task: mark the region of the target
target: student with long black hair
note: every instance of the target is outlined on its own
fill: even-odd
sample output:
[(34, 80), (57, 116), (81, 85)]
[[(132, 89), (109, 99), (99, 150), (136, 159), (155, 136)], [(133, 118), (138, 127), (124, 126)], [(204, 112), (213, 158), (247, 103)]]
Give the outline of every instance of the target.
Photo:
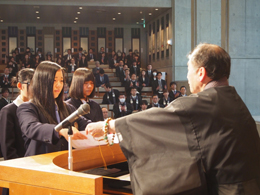
[(85, 68), (79, 68), (74, 72), (70, 88), (69, 94), (71, 98), (67, 102), (77, 108), (82, 104), (86, 102), (90, 105), (90, 113), (83, 116), (87, 119), (91, 120), (92, 122), (103, 121), (103, 114), (100, 105), (96, 102), (90, 99), (94, 97), (95, 93), (95, 79), (93, 73), (89, 69)]
[[(63, 102), (64, 81), (65, 81), (63, 68), (54, 62), (46, 61), (42, 61), (38, 66), (35, 72), (32, 82), (32, 100), (23, 104), (17, 109), (17, 114), (21, 128), (21, 130), (25, 137), (25, 143), (26, 151), (25, 156), (29, 156), (34, 155), (59, 151), (68, 149), (68, 144), (66, 140), (68, 137), (67, 133), (68, 129), (64, 128), (58, 132), (54, 129), (56, 125), (70, 115), (75, 109), (74, 107)], [(85, 130), (86, 125), (90, 122), (81, 117), (76, 121), (80, 130)], [(77, 129), (73, 126), (73, 139), (87, 139), (83, 134), (79, 133)]]

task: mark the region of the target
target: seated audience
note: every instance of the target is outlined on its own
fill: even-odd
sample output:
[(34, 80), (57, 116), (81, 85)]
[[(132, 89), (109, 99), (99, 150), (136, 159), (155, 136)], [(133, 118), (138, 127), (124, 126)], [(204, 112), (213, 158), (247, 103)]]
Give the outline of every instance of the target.
[(130, 79), (131, 81), (130, 72), (128, 68), (124, 70), (124, 76), (122, 80), (122, 86), (125, 87), (129, 85), (130, 85)]
[(121, 61), (120, 59), (119, 64), (116, 68), (116, 76), (120, 78), (120, 76), (124, 74), (123, 72), (124, 70), (123, 66), (124, 68), (124, 64), (122, 60)]
[(158, 95), (156, 94), (155, 93), (152, 97), (152, 103), (146, 108), (148, 109), (154, 107), (163, 107), (159, 104), (158, 100), (159, 101)]
[(10, 103), (11, 103), (11, 102), (8, 97), (9, 97), (9, 95), (10, 93), (8, 88), (2, 88), (1, 95), (2, 93), (2, 98), (0, 100), (0, 110), (5, 106)]
[(65, 67), (65, 63), (62, 58), (63, 57), (58, 57), (56, 61), (56, 63), (62, 67)]
[(16, 75), (18, 71), (18, 66), (19, 62), (17, 63), (14, 57), (11, 57), (9, 64), (10, 65), (12, 66), (12, 72), (10, 72), (13, 76), (17, 76)]
[(83, 54), (82, 54), (79, 61), (79, 67), (83, 67), (88, 68), (88, 63), (85, 55)]
[(83, 117), (92, 121), (92, 122), (103, 121), (103, 116), (100, 105), (96, 102), (94, 102), (96, 101), (89, 99), (94, 97), (95, 93), (95, 81), (93, 73), (88, 69), (86, 68), (79, 68), (74, 72), (73, 76), (69, 91), (69, 94), (71, 98), (67, 101), (66, 102), (72, 105), (77, 109), (78, 108), (83, 104), (87, 102), (90, 106), (90, 113), (88, 114), (83, 115)]
[(107, 83), (109, 83), (109, 78), (107, 74), (106, 75), (103, 69), (100, 69), (99, 73), (100, 74), (96, 76), (96, 87), (105, 87), (103, 86)]
[(157, 81), (157, 71), (155, 68), (152, 73), (152, 76), (150, 80), (150, 86), (152, 87), (155, 81), (156, 83)]
[[(15, 72), (19, 69), (18, 68), (17, 64), (15, 64), (10, 60), (8, 63), (7, 67), (5, 67), (9, 69), (9, 74), (10, 78), (17, 75), (15, 74), (18, 72)], [(14, 57), (10, 58), (13, 59), (13, 58)]]
[(102, 107), (102, 111), (104, 120), (108, 119), (109, 118), (108, 115), (108, 109), (106, 107)]
[(167, 89), (166, 81), (162, 79), (162, 74), (161, 72), (157, 72), (157, 80), (153, 82), (152, 88), (153, 92), (153, 94), (158, 94), (158, 96), (160, 99), (163, 95), (163, 90)]
[(181, 94), (180, 95), (179, 97), (183, 97), (187, 96), (186, 93), (186, 87), (185, 86), (181, 86), (180, 89)]
[(177, 86), (176, 82), (171, 82), (170, 85), (171, 91), (169, 92), (169, 96), (171, 100), (172, 101), (179, 97), (181, 93), (181, 92), (176, 90)]
[[(76, 64), (78, 64), (78, 62), (80, 62), (82, 58), (83, 54), (84, 56), (83, 52), (83, 48), (81, 47), (80, 46), (79, 51), (75, 56), (75, 58), (74, 56)], [(84, 67), (86, 66), (82, 66), (80, 67)]]
[(40, 56), (38, 55), (36, 55), (33, 61), (33, 65), (32, 68), (36, 69), (41, 62)]
[[(108, 57), (105, 51), (105, 48), (103, 47), (101, 47), (99, 52), (98, 53), (98, 59), (100, 60), (102, 57), (103, 52), (105, 54), (105, 58), (108, 59)], [(106, 63), (104, 64), (107, 64), (107, 60)], [(101, 63), (101, 62), (100, 61), (100, 63)]]
[(168, 105), (170, 105), (168, 104), (172, 101), (171, 100), (169, 96), (169, 93), (167, 89), (166, 88), (163, 92), (163, 96), (160, 100), (159, 103), (162, 107), (166, 107)]
[(9, 69), (7, 66), (4, 70), (4, 74), (0, 77), (0, 86), (3, 88), (7, 88), (11, 87), (11, 76), (9, 70)]
[(100, 74), (99, 73), (99, 72), (101, 68), (100, 67), (100, 62), (98, 61), (95, 62), (96, 67), (92, 69), (92, 71), (95, 77)]
[(71, 58), (72, 60), (73, 56), (71, 52), (71, 49), (68, 49), (67, 51), (67, 55), (64, 56), (64, 61), (66, 68), (71, 62)]
[(122, 52), (121, 56), (119, 60), (122, 60), (124, 64), (128, 65), (127, 64), (127, 60), (125, 52)]
[(127, 58), (127, 63), (128, 67), (131, 67), (133, 63), (134, 58), (133, 60), (133, 54), (132, 49), (129, 49), (129, 53), (126, 58)]
[(143, 111), (147, 109), (148, 104), (147, 100), (142, 100), (141, 105), (141, 107), (139, 111)]
[(115, 119), (118, 118), (128, 115), (132, 113), (132, 108), (130, 104), (125, 101), (125, 96), (124, 94), (120, 94), (119, 97), (119, 102), (115, 104), (114, 104), (113, 108), (114, 116)]
[(140, 88), (144, 87), (148, 87), (149, 85), (149, 79), (146, 74), (146, 71), (144, 70), (142, 70), (141, 75), (138, 80), (140, 85)]
[(137, 66), (137, 63), (138, 62), (134, 61), (131, 68), (130, 69), (130, 74), (133, 75), (131, 74), (136, 74), (137, 78), (140, 76), (140, 67)]
[(107, 64), (108, 62), (108, 60), (105, 52), (103, 52), (99, 58), (100, 65), (101, 64)]
[(140, 108), (140, 106), (142, 99), (140, 95), (138, 94), (137, 93), (137, 89), (134, 87), (132, 87), (131, 90), (131, 95), (127, 97), (126, 102), (130, 104), (132, 107), (133, 112), (137, 112)]
[(127, 68), (130, 76), (130, 72), (128, 68), (128, 65), (125, 64), (123, 67), (123, 71), (121, 72), (119, 77), (122, 85), (123, 87), (123, 84), (125, 76), (125, 71)]
[(24, 58), (22, 62), (22, 68), (31, 68), (33, 63), (34, 62), (30, 59), (29, 58), (29, 53), (26, 53), (24, 56)]
[(106, 83), (104, 86), (104, 88), (106, 92), (103, 97), (102, 105), (103, 104), (114, 104), (119, 102), (119, 91), (116, 89), (112, 89), (111, 85), (109, 84), (111, 83)]
[(118, 54), (115, 54), (112, 59), (109, 60), (109, 68), (111, 68), (112, 69), (117, 67), (118, 66), (117, 55)]
[(42, 53), (41, 49), (38, 49), (37, 52), (36, 56), (37, 55), (38, 55), (40, 60), (40, 61), (44, 61), (45, 59), (44, 55)]
[(46, 61), (48, 61), (53, 62), (52, 55), (53, 54), (49, 53), (46, 55)]
[(76, 71), (77, 67), (76, 62), (75, 64), (75, 59), (73, 58), (72, 57), (71, 62), (72, 63), (68, 64), (68, 73), (74, 73)]
[(87, 61), (95, 61), (96, 59), (95, 54), (94, 54), (92, 49), (90, 47), (88, 54), (86, 58), (87, 58)]
[(148, 66), (147, 64), (147, 69), (146, 74), (149, 80), (149, 86), (151, 86), (151, 82), (153, 77), (152, 65), (150, 63)]
[(135, 74), (132, 74), (131, 76), (131, 80), (129, 80), (129, 81), (125, 83), (125, 88), (126, 94), (128, 97), (131, 93), (131, 88), (134, 87), (137, 89), (138, 93), (140, 93), (140, 89), (139, 85), (140, 87), (138, 80), (137, 82), (137, 78)]

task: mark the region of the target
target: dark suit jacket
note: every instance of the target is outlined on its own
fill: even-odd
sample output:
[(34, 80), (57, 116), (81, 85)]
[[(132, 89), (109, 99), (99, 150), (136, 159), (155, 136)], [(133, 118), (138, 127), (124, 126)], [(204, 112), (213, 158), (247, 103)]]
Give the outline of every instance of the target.
[(169, 96), (167, 100), (163, 97), (159, 100), (159, 104), (162, 105), (160, 106), (164, 108), (165, 107), (168, 105), (169, 105), (170, 101), (171, 103), (171, 99)]
[[(54, 130), (55, 124), (49, 124), (46, 118), (34, 104), (30, 102), (27, 102), (20, 105), (17, 110), (17, 115), (23, 136), (25, 141), (25, 145), (26, 151), (25, 156), (30, 156), (34, 155), (47, 153), (59, 151), (68, 149), (68, 143), (64, 137), (59, 138), (59, 133)], [(75, 121), (79, 124), (79, 130), (84, 130), (86, 126), (91, 121), (87, 121), (84, 117), (81, 117)], [(66, 104), (67, 108), (70, 114), (76, 110), (71, 104)]]
[(125, 102), (124, 106), (125, 104), (127, 108), (126, 112), (122, 112), (122, 110), (120, 113), (119, 104), (121, 103), (114, 104), (113, 108), (114, 116), (115, 119), (118, 118), (131, 114), (133, 110), (132, 111), (132, 106), (128, 103)]
[[(71, 61), (71, 60), (74, 56), (71, 54), (70, 53), (71, 57), (69, 61), (67, 58), (68, 58), (68, 54), (63, 57), (65, 63), (65, 67), (72, 62)], [(76, 61), (75, 60), (75, 62), (76, 62)]]
[(159, 103), (158, 101), (158, 103), (155, 107), (154, 103), (152, 103), (149, 105), (148, 105), (147, 109), (154, 107), (162, 108), (162, 107)]
[(83, 63), (83, 61), (82, 58), (79, 62), (79, 67), (86, 67), (87, 68), (88, 67), (88, 63), (86, 57)]
[[(154, 94), (158, 94), (158, 90), (156, 88), (159, 86), (158, 81), (159, 80), (157, 80), (153, 82), (152, 85), (152, 89)], [(167, 89), (166, 81), (162, 79), (161, 80), (162, 87), (163, 89), (161, 90)]]
[(130, 68), (130, 74), (131, 76), (134, 72), (138, 78), (140, 75), (140, 67), (136, 66), (135, 70), (133, 66)]
[(123, 69), (122, 67), (121, 70), (119, 66), (117, 67), (116, 68), (116, 76), (120, 78), (120, 77), (123, 73), (124, 76)]
[(11, 75), (9, 74), (8, 78), (8, 82), (4, 82), (5, 75), (2, 75), (0, 78), (0, 86), (3, 88), (9, 88), (11, 85)]
[(2, 97), (0, 100), (0, 110), (9, 103)]
[[(135, 87), (139, 93), (141, 88), (140, 87), (140, 86), (139, 82), (137, 80), (134, 82), (131, 80), (127, 81), (124, 82), (125, 89), (127, 96), (130, 96), (131, 92), (131, 82), (133, 85), (132, 87)], [(137, 82), (139, 85), (139, 86), (137, 86)]]
[[(109, 68), (116, 68), (114, 64), (114, 59), (113, 58), (109, 60)], [(118, 62), (117, 59), (116, 62)]]
[[(170, 101), (171, 100), (172, 101), (179, 97), (180, 95), (176, 97), (175, 96), (175, 95), (172, 90), (169, 92)], [(177, 93), (181, 94), (181, 92), (176, 90), (176, 94)]]
[(102, 56), (100, 56), (98, 60), (99, 60), (100, 64), (107, 64), (108, 62), (108, 58), (105, 56), (102, 62)]
[(87, 61), (91, 61), (89, 60), (94, 59), (94, 61), (96, 61), (96, 57), (95, 54), (92, 54), (92, 58), (89, 53), (86, 57)]
[(138, 80), (140, 85), (140, 87), (144, 87), (141, 85), (145, 84), (147, 88), (149, 85), (149, 79), (145, 74), (145, 79), (144, 81), (142, 76), (140, 76)]
[(104, 74), (104, 78), (102, 82), (100, 80), (100, 75), (98, 75), (100, 74), (96, 75), (96, 87), (100, 87), (102, 84), (109, 83), (109, 80), (108, 75)]
[[(126, 100), (127, 104), (128, 103), (132, 106), (132, 110), (138, 110), (142, 107), (141, 106), (142, 99), (140, 95), (136, 95), (136, 99), (134, 99), (133, 100), (132, 96), (128, 96)], [(137, 98), (138, 100), (138, 104), (137, 104), (136, 100)], [(132, 103), (131, 104), (131, 99), (132, 99)]]
[[(90, 113), (83, 116), (87, 119), (93, 121), (91, 122), (103, 121), (104, 119), (103, 120), (103, 115), (100, 105), (96, 102), (92, 100), (89, 100), (88, 104), (90, 105)], [(76, 109), (80, 107), (81, 104), (83, 104), (81, 100), (80, 99), (76, 99), (72, 98), (66, 101), (66, 102), (70, 104), (76, 108)]]
[(101, 68), (99, 66), (99, 69), (96, 67), (92, 69), (92, 71), (94, 75), (94, 76), (99, 75), (99, 71)]
[[(68, 65), (67, 67), (68, 69), (68, 73), (71, 73), (72, 71), (72, 66)], [(77, 68), (77, 66), (78, 65), (74, 66), (74, 73)]]
[[(114, 104), (119, 102), (119, 91), (116, 89), (112, 89), (111, 92), (107, 92), (104, 94), (102, 104)], [(109, 99), (107, 98), (108, 96), (109, 98)], [(113, 96), (114, 93), (114, 98)], [(115, 99), (115, 103), (114, 101)]]
[(5, 160), (13, 159), (17, 158), (22, 157), (26, 154), (25, 153), (24, 141), (22, 137), (22, 133), (20, 127), (16, 113), (17, 109), (17, 106), (13, 103), (11, 103), (3, 108), (0, 113), (0, 122), (1, 126), (0, 135), (0, 141), (2, 152), (3, 155)]

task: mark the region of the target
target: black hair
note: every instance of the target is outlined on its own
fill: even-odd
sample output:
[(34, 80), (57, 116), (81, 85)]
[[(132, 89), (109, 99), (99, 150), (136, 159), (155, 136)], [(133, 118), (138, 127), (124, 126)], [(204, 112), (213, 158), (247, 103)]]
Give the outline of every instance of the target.
[(170, 86), (174, 85), (173, 84), (177, 86), (176, 82), (172, 81), (171, 83), (170, 81)]

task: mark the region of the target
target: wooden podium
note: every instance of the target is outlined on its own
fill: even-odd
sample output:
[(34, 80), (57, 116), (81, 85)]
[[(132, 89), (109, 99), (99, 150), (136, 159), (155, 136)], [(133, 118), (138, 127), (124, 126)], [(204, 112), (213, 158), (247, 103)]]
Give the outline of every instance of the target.
[(87, 194), (91, 195), (110, 194), (132, 194), (126, 192), (118, 191), (115, 189), (103, 189), (103, 177), (101, 176), (82, 173), (78, 171), (82, 171), (105, 166), (100, 153), (101, 150), (105, 161), (109, 165), (125, 162), (126, 159), (122, 152), (120, 147), (117, 143), (112, 146), (103, 146), (80, 150), (73, 150), (73, 165), (74, 171), (68, 171), (68, 151), (64, 151), (39, 155), (0, 162), (0, 186), (3, 187), (9, 188), (10, 195), (43, 195), (47, 194), (56, 195), (78, 195)]

